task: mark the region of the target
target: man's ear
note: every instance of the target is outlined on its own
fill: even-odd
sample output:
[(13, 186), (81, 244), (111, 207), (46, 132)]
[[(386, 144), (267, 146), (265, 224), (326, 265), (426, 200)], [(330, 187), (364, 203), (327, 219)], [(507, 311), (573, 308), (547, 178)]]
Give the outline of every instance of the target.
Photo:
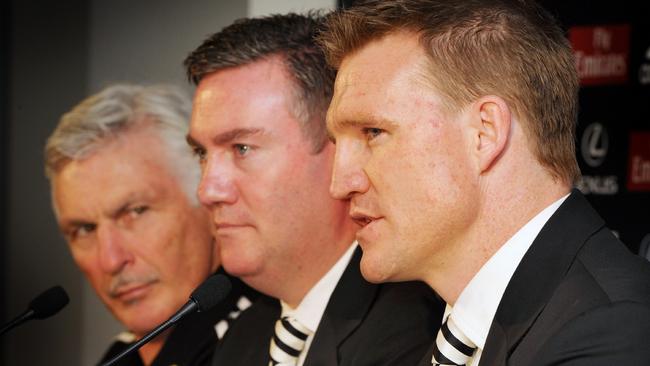
[(473, 108), (478, 117), (474, 119), (477, 123), (478, 141), (476, 148), (479, 166), (481, 173), (487, 171), (499, 158), (505, 150), (510, 138), (512, 115), (511, 111), (505, 100), (497, 96), (489, 96), (480, 97), (474, 104)]

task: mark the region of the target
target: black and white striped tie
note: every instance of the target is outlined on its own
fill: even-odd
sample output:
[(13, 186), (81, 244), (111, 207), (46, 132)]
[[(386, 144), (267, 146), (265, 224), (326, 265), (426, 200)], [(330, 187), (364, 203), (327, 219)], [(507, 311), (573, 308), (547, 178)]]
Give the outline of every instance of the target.
[(477, 349), (475, 345), (463, 334), (450, 317), (445, 321), (442, 325), (438, 333), (434, 346), (434, 350), (432, 360), (432, 365), (436, 366), (451, 365), (466, 365)]
[(302, 350), (304, 349), (305, 343), (308, 337), (311, 332), (296, 320), (290, 317), (284, 316), (276, 322), (274, 335), (271, 341), (270, 348), (270, 357), (269, 366), (295, 366)]

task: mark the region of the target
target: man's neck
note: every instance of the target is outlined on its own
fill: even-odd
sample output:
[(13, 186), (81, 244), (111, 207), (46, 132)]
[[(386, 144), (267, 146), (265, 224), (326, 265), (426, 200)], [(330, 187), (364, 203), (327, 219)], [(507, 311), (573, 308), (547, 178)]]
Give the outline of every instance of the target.
[(242, 276), (241, 279), (249, 286), (267, 295), (281, 300), (293, 308), (297, 307), (307, 294), (341, 257), (354, 241), (357, 228), (356, 224), (347, 216), (347, 210), (344, 215), (340, 213), (339, 220), (331, 223), (321, 225), (324, 229), (319, 233), (314, 233), (311, 237), (302, 239), (308, 241), (284, 268), (276, 268), (251, 276)]
[[(486, 195), (487, 199), (482, 204), (483, 208), (475, 223), (468, 232), (457, 241), (447, 257), (442, 260), (446, 264), (430, 263), (443, 269), (435, 272), (431, 278), (425, 280), (448, 304), (453, 305), (460, 294), (485, 263), (522, 227), (545, 208), (568, 193), (571, 189), (561, 184), (553, 185), (537, 185), (527, 188), (522, 186), (509, 189), (500, 189), (500, 194)], [(463, 261), (453, 260), (453, 258), (464, 258)]]
[(326, 257), (324, 255), (310, 263), (305, 263), (306, 275), (299, 280), (300, 284), (294, 287), (295, 291), (285, 291), (279, 298), (292, 308), (297, 308), (310, 290), (326, 275), (345, 253), (353, 242), (354, 238), (350, 237), (345, 239), (328, 253)]

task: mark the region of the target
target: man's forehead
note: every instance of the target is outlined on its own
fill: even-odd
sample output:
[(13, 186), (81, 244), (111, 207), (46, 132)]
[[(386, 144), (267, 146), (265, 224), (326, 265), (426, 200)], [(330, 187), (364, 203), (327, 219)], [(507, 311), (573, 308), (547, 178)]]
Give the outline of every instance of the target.
[(244, 64), (222, 68), (205, 75), (198, 84), (195, 96), (195, 102), (197, 101), (197, 97), (209, 99), (213, 97), (221, 95), (228, 96), (228, 91), (233, 88), (240, 89), (247, 89), (247, 91), (255, 91), (265, 86), (262, 81), (267, 82), (271, 80), (276, 83), (283, 83), (291, 86), (291, 76), (282, 55), (271, 55)]
[[(117, 209), (121, 205), (131, 202), (146, 200), (150, 201), (167, 195), (172, 187), (179, 187), (180, 183), (171, 168), (163, 162), (155, 162), (156, 156), (140, 156), (136, 154), (129, 157), (121, 155), (128, 160), (121, 163), (114, 160), (96, 161), (89, 160), (102, 156), (98, 154), (115, 153), (111, 151), (101, 151), (86, 159), (73, 160), (68, 163), (51, 178), (53, 200), (60, 214), (83, 212), (90, 209), (109, 211)], [(90, 185), (88, 179), (93, 180), (102, 179), (101, 187)], [(124, 178), (133, 174), (137, 175), (128, 180)], [(119, 165), (130, 166), (120, 169)]]
[(226, 133), (231, 129), (259, 129), (264, 128), (263, 120), (267, 111), (273, 110), (274, 115), (284, 115), (291, 119), (290, 112), (293, 108), (292, 99), (294, 95), (294, 88), (291, 80), (285, 71), (285, 67), (276, 56), (267, 59), (263, 59), (247, 64), (217, 71), (207, 76), (200, 82), (195, 95), (190, 126), (190, 135), (194, 140), (198, 141), (207, 136)]
[(340, 66), (335, 83), (334, 92), (336, 98), (344, 94), (349, 93), (356, 89), (359, 93), (377, 91), (376, 89), (401, 79), (410, 80), (421, 75), (426, 60), (426, 56), (415, 35), (409, 33), (399, 32), (371, 41), (354, 52), (345, 57)]
[(349, 68), (351, 64), (362, 66), (362, 70), (379, 66), (386, 69), (394, 69), (406, 67), (410, 63), (413, 56), (425, 56), (424, 49), (421, 44), (419, 35), (413, 32), (403, 31), (397, 31), (388, 33), (380, 37), (369, 40), (358, 48), (349, 53), (342, 58), (339, 69), (340, 72)]
[[(328, 116), (328, 120), (350, 112), (362, 110), (364, 103), (369, 103), (376, 107), (380, 107), (375, 103), (379, 98), (389, 100), (404, 96), (404, 93), (410, 91), (411, 87), (424, 86), (423, 69), (426, 58), (416, 39), (409, 38), (412, 44), (396, 52), (394, 42), (401, 41), (396, 34), (393, 38), (386, 37), (372, 42), (355, 52), (344, 58), (336, 78), (333, 97)], [(396, 44), (401, 47), (401, 42)]]

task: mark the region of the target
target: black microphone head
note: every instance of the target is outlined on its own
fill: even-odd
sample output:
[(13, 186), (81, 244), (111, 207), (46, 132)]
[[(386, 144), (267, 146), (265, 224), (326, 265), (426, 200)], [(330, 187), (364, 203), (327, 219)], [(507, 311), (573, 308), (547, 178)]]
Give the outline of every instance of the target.
[(223, 300), (227, 296), (231, 289), (231, 284), (229, 279), (223, 274), (214, 274), (209, 277), (200, 285), (193, 292), (190, 297), (198, 306), (199, 311), (207, 311)]
[(33, 311), (32, 317), (38, 319), (43, 319), (51, 316), (55, 314), (68, 304), (69, 298), (65, 290), (60, 286), (55, 286), (45, 291), (32, 300), (29, 305), (29, 309)]

